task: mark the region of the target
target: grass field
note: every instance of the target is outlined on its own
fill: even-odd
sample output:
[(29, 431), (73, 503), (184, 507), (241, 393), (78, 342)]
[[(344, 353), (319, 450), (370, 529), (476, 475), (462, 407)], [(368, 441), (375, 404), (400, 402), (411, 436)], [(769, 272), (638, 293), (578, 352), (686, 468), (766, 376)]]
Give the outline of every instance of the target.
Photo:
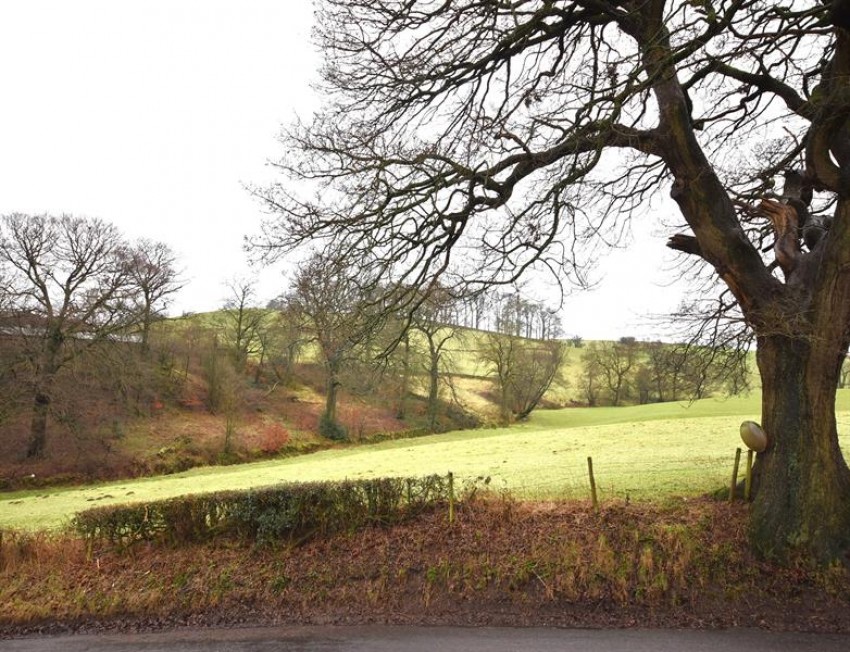
[[(725, 400), (709, 399), (690, 404), (676, 403), (618, 408), (570, 409), (535, 413), (531, 422), (508, 428), (456, 432), (326, 451), (304, 456), (229, 467), (206, 467), (174, 475), (79, 488), (22, 492), (3, 495), (0, 501), (0, 528), (37, 529), (62, 527), (77, 511), (98, 505), (155, 500), (190, 493), (247, 488), (289, 481), (309, 481), (386, 476), (413, 476), (452, 471), (460, 480), (489, 476), (491, 488), (509, 490), (514, 496), (545, 499), (587, 496), (586, 457), (592, 456), (601, 499), (627, 496), (639, 500), (694, 495), (722, 487), (728, 481), (735, 449), (741, 445), (737, 430), (742, 419), (759, 418), (759, 395)], [(850, 390), (840, 390), (838, 399), (839, 427), (846, 450), (850, 442)]]

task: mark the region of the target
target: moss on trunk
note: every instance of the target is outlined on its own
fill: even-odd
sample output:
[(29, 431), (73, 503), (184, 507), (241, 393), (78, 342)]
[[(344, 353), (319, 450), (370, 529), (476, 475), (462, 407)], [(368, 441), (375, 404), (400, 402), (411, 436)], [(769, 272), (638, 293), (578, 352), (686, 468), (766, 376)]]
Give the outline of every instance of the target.
[(850, 472), (839, 447), (835, 414), (835, 397), (839, 370), (833, 364), (823, 365), (819, 354), (806, 340), (775, 336), (759, 338), (757, 357), (763, 385), (762, 414), (763, 426), (769, 438), (768, 450), (759, 454), (754, 474), (757, 490), (752, 510), (750, 535), (754, 548), (764, 556), (785, 558), (797, 550), (807, 551), (820, 561), (829, 561), (841, 557), (850, 547)]

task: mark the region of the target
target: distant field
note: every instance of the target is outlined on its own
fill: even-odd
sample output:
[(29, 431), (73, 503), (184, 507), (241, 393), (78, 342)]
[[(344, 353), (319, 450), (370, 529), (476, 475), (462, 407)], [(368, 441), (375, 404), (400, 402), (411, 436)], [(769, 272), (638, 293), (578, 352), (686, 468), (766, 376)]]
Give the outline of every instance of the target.
[[(288, 481), (306, 481), (385, 476), (409, 476), (453, 472), (462, 479), (490, 476), (492, 488), (508, 490), (518, 497), (549, 499), (587, 496), (586, 457), (592, 456), (601, 499), (629, 496), (634, 499), (651, 499), (679, 495), (694, 495), (723, 486), (728, 480), (735, 448), (740, 445), (738, 427), (742, 419), (759, 417), (759, 396), (741, 398), (618, 408), (570, 409), (535, 413), (532, 422), (509, 428), (453, 432), (445, 434), (328, 451), (304, 456), (229, 467), (208, 467), (174, 475), (74, 489), (33, 491), (2, 495), (0, 502), (0, 528), (39, 529), (61, 527), (76, 512), (96, 505), (155, 500), (183, 494), (252, 487)], [(846, 450), (850, 441), (850, 390), (840, 390), (838, 402), (840, 430)]]
[[(487, 365), (481, 361), (479, 352), (485, 345), (487, 332), (470, 329), (464, 329), (460, 337), (451, 340), (448, 344), (447, 348), (449, 355), (449, 367), (453, 373), (469, 376), (485, 377), (488, 373)], [(556, 383), (550, 390), (548, 397), (565, 405), (570, 399), (581, 400), (581, 392), (579, 388), (579, 381), (582, 367), (581, 356), (585, 349), (575, 348), (567, 342), (567, 346), (561, 370), (562, 378), (565, 384)]]

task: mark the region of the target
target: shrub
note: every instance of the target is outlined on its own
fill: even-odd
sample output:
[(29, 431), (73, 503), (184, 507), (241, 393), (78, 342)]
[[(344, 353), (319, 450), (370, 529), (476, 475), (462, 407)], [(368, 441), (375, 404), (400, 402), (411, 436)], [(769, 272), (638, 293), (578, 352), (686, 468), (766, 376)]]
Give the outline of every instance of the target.
[(323, 414), (320, 419), (318, 428), (321, 435), (328, 439), (336, 441), (343, 441), (347, 440), (347, 432), (344, 426)]
[[(144, 504), (106, 506), (77, 513), (72, 523), (77, 532), (90, 542), (106, 543), (115, 546), (126, 546), (139, 541), (152, 541), (177, 545), (208, 540), (216, 536), (225, 535), (260, 544), (268, 544), (283, 541), (293, 543), (342, 531), (351, 531), (372, 524), (390, 524), (399, 522), (428, 508), (448, 501), (454, 491), (451, 478), (435, 475), (419, 478), (387, 478), (355, 481), (289, 484), (253, 490), (192, 495)], [(463, 488), (469, 496), (474, 490), (472, 486)]]
[(262, 432), (261, 440), (259, 446), (260, 451), (266, 454), (272, 454), (276, 453), (290, 441), (290, 433), (284, 426), (279, 423), (272, 423), (265, 427)]

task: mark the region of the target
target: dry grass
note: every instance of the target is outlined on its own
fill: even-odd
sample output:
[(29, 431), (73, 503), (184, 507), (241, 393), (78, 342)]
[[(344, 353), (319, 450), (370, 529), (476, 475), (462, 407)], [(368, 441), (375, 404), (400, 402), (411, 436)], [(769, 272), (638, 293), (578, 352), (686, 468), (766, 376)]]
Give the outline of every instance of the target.
[(0, 572), (0, 623), (7, 628), (53, 620), (72, 622), (117, 618), (162, 623), (190, 620), (194, 622), (420, 622), (621, 625), (640, 619), (641, 624), (801, 627), (850, 630), (850, 579), (845, 569), (813, 570), (801, 565), (780, 569), (750, 557), (745, 540), (746, 507), (706, 501), (682, 501), (664, 507), (616, 503), (594, 513), (586, 503), (524, 503), (493, 497), (464, 506), (451, 526), (444, 511), (435, 511), (407, 524), (333, 536), (298, 547), (254, 548), (229, 543), (166, 549), (140, 545), (123, 552), (85, 549), (75, 540), (37, 536), (3, 540)]

